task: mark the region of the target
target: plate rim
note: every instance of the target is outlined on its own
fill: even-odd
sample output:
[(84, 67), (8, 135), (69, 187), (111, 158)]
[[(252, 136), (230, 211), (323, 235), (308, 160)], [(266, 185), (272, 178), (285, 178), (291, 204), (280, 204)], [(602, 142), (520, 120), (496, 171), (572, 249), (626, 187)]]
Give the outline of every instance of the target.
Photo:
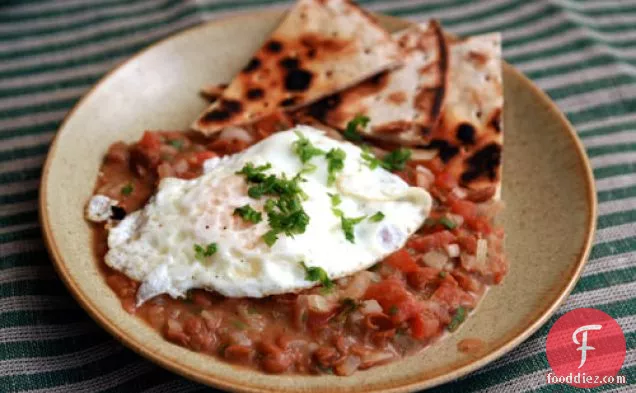
[[(149, 350), (143, 342), (132, 339), (91, 302), (81, 290), (65, 266), (64, 259), (60, 252), (55, 240), (47, 212), (47, 199), (46, 186), (49, 172), (57, 149), (58, 137), (74, 114), (95, 91), (114, 74), (127, 64), (139, 58), (147, 52), (168, 41), (210, 26), (235, 22), (243, 18), (253, 18), (259, 15), (268, 14), (282, 15), (286, 10), (278, 8), (272, 10), (244, 12), (197, 24), (171, 34), (147, 46), (116, 65), (105, 74), (84, 94), (64, 117), (50, 144), (44, 164), (39, 185), (38, 216), (45, 246), (50, 257), (55, 270), (73, 297), (92, 319), (118, 341), (146, 359), (170, 371), (200, 383), (232, 391), (256, 393), (276, 391), (252, 385), (240, 385), (233, 381), (227, 381), (214, 374), (204, 373), (185, 365), (164, 358)], [(558, 309), (569, 295), (578, 281), (590, 255), (596, 230), (597, 208), (596, 186), (590, 162), (583, 145), (571, 123), (550, 97), (521, 72), (502, 59), (502, 67), (511, 72), (546, 105), (547, 109), (556, 117), (574, 144), (576, 152), (583, 169), (586, 188), (587, 210), (587, 231), (583, 247), (579, 252), (574, 273), (553, 303), (540, 312), (538, 317), (516, 336), (494, 348), (486, 355), (446, 373), (427, 380), (403, 383), (395, 382), (391, 387), (384, 389), (369, 387), (366, 393), (385, 392), (394, 393), (434, 387), (455, 380), (488, 364), (514, 349), (540, 328)], [(414, 24), (414, 22), (382, 14), (375, 14), (385, 20), (392, 20), (396, 22)]]

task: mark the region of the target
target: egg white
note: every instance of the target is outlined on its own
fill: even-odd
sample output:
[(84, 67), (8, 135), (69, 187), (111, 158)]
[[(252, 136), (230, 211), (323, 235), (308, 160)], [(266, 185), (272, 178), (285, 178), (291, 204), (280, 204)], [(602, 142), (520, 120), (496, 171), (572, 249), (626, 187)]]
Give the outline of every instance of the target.
[[(403, 246), (409, 236), (421, 226), (431, 208), (431, 196), (423, 189), (410, 186), (397, 176), (381, 168), (371, 169), (361, 158), (361, 149), (351, 143), (337, 141), (325, 136), (323, 132), (308, 126), (297, 126), (291, 130), (277, 133), (237, 154), (209, 160), (205, 163), (203, 176), (190, 180), (167, 178), (162, 180), (155, 195), (144, 208), (129, 215), (110, 231), (108, 238), (109, 251), (104, 259), (108, 265), (141, 282), (137, 300), (141, 303), (159, 294), (166, 293), (173, 297), (182, 297), (191, 287), (216, 291), (228, 297), (257, 297), (294, 292), (314, 286), (316, 282), (306, 280), (302, 261), (308, 266), (319, 266), (333, 279), (347, 276), (367, 268)], [(300, 132), (315, 146), (325, 151), (338, 147), (346, 152), (345, 166), (331, 186), (327, 185), (327, 161), (324, 156), (313, 157), (310, 162), (318, 169), (302, 176), (307, 180), (300, 185), (308, 197), (302, 205), (310, 220), (304, 233), (292, 237), (282, 234), (271, 248), (260, 238), (270, 229), (265, 211), (261, 223), (253, 224), (233, 215), (235, 208), (248, 204), (262, 212), (266, 197), (256, 200), (247, 195), (247, 185), (243, 176), (237, 174), (248, 162), (257, 166), (269, 163), (273, 166), (266, 173), (293, 177), (304, 167), (291, 145), (298, 139), (296, 132)], [(341, 220), (332, 211), (332, 203), (329, 194), (340, 194), (342, 202), (338, 207), (348, 217), (371, 216), (379, 211), (385, 215), (383, 221), (375, 222), (366, 219), (354, 227), (355, 243), (348, 242), (341, 227)], [(201, 260), (195, 258), (194, 244), (204, 245), (217, 243), (217, 253)]]

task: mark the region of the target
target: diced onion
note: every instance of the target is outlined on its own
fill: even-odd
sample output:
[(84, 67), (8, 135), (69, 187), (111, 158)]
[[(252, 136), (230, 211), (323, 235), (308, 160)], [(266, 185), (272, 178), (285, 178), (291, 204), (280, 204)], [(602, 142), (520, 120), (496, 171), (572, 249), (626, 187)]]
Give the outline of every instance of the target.
[(220, 134), (219, 139), (224, 140), (238, 140), (250, 143), (254, 140), (250, 133), (246, 130), (242, 128), (234, 126), (230, 126), (223, 129)]
[(416, 184), (417, 186), (428, 190), (433, 183), (435, 179), (434, 174), (427, 168), (423, 166), (418, 165), (416, 168)]
[(448, 254), (437, 251), (430, 251), (423, 255), (422, 259), (425, 264), (430, 267), (442, 270), (448, 261)]
[(411, 149), (411, 155), (410, 159), (412, 160), (423, 161), (431, 160), (437, 156), (438, 152), (436, 149)]
[(460, 187), (456, 187), (451, 190), (451, 193), (455, 196), (460, 199), (464, 199), (466, 198), (467, 194), (466, 190)]
[(236, 329), (232, 331), (231, 331), (229, 335), (231, 340), (233, 344), (245, 346), (249, 346), (252, 344), (252, 340), (248, 337), (245, 331), (241, 330), (236, 330)]
[(460, 249), (458, 244), (450, 244), (446, 246), (446, 250), (449, 257), (454, 258), (459, 257), (460, 253)]
[(362, 361), (360, 368), (368, 368), (388, 361), (394, 358), (396, 356), (392, 353), (387, 351), (379, 351), (373, 352), (363, 354), (361, 359)]
[(334, 372), (335, 370), (336, 375), (343, 376), (347, 376), (353, 374), (358, 368), (361, 362), (359, 357), (353, 355), (349, 355), (340, 363), (334, 367)]
[(477, 242), (477, 247), (475, 257), (476, 255), (476, 261), (475, 261), (477, 266), (484, 266), (487, 256), (488, 244), (486, 240), (484, 239), (479, 239)]
[(307, 300), (309, 309), (316, 312), (321, 313), (326, 313), (332, 310), (335, 305), (323, 296), (319, 295), (307, 295)]
[(363, 301), (360, 310), (363, 314), (380, 313), (383, 311), (383, 310), (379, 303), (374, 299), (369, 299), (371, 300), (367, 300)]
[(355, 299), (362, 298), (367, 289), (371, 282), (373, 272), (363, 271), (350, 278), (351, 279), (343, 293), (344, 297)]

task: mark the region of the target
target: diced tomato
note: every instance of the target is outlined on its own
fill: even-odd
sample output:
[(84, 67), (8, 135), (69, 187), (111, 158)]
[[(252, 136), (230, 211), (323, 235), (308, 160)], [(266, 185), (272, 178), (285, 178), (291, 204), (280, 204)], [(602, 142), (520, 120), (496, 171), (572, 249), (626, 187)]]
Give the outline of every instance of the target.
[(459, 239), (457, 239), (461, 249), (466, 252), (472, 255), (476, 255), (477, 244), (477, 240), (474, 235), (465, 234), (467, 235), (462, 235), (457, 238)]
[(145, 131), (141, 139), (138, 143), (139, 146), (145, 149), (152, 150), (157, 150), (161, 147), (162, 141), (160, 136), (156, 133), (148, 131)]
[(479, 216), (477, 206), (475, 203), (468, 201), (450, 197), (448, 201), (451, 208), (451, 211), (462, 216), (464, 218), (464, 222), (471, 228), (483, 234), (489, 234), (492, 229), (490, 224), (487, 219), (487, 218)]
[(461, 305), (468, 305), (474, 302), (473, 298), (467, 293), (460, 288), (457, 282), (452, 275), (447, 275), (433, 294), (432, 298), (446, 304), (450, 309), (455, 309)]
[(416, 271), (419, 267), (418, 265), (411, 255), (404, 248), (399, 250), (388, 256), (385, 260), (386, 263), (406, 273)]
[(382, 307), (384, 312), (391, 316), (392, 321), (397, 324), (407, 320), (419, 312), (420, 307), (417, 301), (406, 289), (403, 283), (396, 279), (388, 279), (378, 283), (370, 285), (365, 295), (365, 299), (375, 299)]
[(205, 160), (212, 158), (217, 156), (217, 154), (211, 151), (204, 151), (200, 152), (194, 153), (193, 160), (195, 165), (202, 165)]
[(456, 242), (456, 236), (451, 232), (447, 230), (437, 232), (433, 233), (422, 236), (414, 236), (409, 239), (407, 243), (407, 247), (409, 247), (417, 251), (422, 252), (427, 252), (431, 250), (441, 249), (447, 245)]
[(436, 177), (434, 183), (434, 185), (442, 189), (446, 190), (450, 190), (457, 186), (457, 182), (455, 178), (450, 174), (447, 172), (440, 172)]
[(427, 285), (436, 283), (441, 280), (440, 274), (440, 270), (434, 268), (428, 267), (418, 267), (418, 269), (412, 272), (409, 272), (407, 276), (407, 280), (410, 285), (417, 289), (424, 289)]
[(410, 321), (411, 333), (413, 338), (418, 339), (424, 339), (434, 337), (438, 333), (440, 326), (440, 321), (433, 316), (426, 314), (419, 313), (415, 315)]

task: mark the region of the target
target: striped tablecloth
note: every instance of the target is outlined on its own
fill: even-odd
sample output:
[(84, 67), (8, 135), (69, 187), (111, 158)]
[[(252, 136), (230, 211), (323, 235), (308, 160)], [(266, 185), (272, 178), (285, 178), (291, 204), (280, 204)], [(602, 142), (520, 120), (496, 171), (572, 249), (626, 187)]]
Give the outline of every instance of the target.
[[(58, 279), (45, 252), (37, 219), (37, 192), (42, 164), (51, 139), (64, 116), (83, 94), (110, 69), (145, 46), (181, 29), (236, 12), (286, 6), (290, 1), (238, 0), (99, 0), (33, 1), (0, 0), (0, 392), (187, 392), (211, 390), (159, 368), (114, 341), (81, 310)], [(596, 179), (599, 203), (598, 233), (591, 258), (577, 287), (557, 315), (578, 307), (597, 307), (617, 319), (626, 334), (628, 353), (621, 373), (633, 384), (636, 380), (636, 0), (574, 0), (367, 0), (360, 2), (369, 9), (417, 21), (438, 17), (446, 28), (458, 34), (474, 34), (497, 30), (504, 33), (504, 58), (524, 72), (551, 96), (576, 127), (590, 157)], [(456, 382), (434, 389), (441, 392), (462, 392), (575, 391), (575, 388), (546, 385), (545, 376), (549, 369), (545, 353), (545, 337), (555, 318), (511, 353), (487, 367)], [(596, 390), (634, 391), (634, 386), (609, 386)]]

